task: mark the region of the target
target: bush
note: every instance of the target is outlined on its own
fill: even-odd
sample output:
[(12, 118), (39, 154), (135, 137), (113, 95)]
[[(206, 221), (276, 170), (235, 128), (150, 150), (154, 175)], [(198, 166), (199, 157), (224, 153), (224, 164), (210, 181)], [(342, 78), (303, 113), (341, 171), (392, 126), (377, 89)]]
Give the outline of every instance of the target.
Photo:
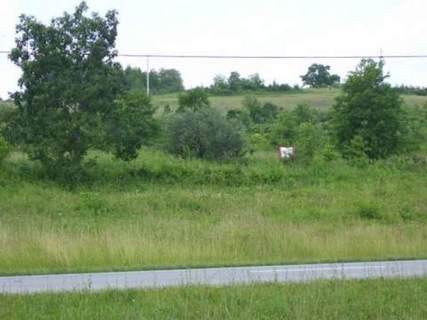
[(372, 60), (362, 60), (356, 71), (352, 72), (343, 86), (343, 93), (337, 98), (333, 113), (336, 136), (339, 148), (343, 151), (348, 148), (357, 135), (363, 140), (365, 152), (368, 157), (373, 159), (386, 157), (398, 151), (402, 126), (402, 100), (397, 93), (385, 80), (388, 76), (383, 74), (383, 61), (378, 63)]
[(402, 114), (401, 129), (401, 133), (399, 143), (399, 151), (406, 153), (416, 151), (418, 151), (423, 144), (427, 139), (427, 102), (424, 106), (406, 107), (403, 110)]
[(223, 160), (241, 156), (244, 152), (245, 143), (242, 137), (229, 121), (222, 116), (215, 110), (209, 108), (194, 112), (192, 111), (187, 111), (173, 115), (167, 124), (168, 146), (169, 151), (183, 157), (193, 157), (207, 159)]
[(297, 139), (299, 128), (302, 124), (306, 123), (313, 124), (320, 124), (318, 112), (312, 108), (307, 105), (299, 105), (291, 111), (284, 111), (280, 113), (277, 120), (274, 124), (271, 130), (271, 143), (274, 145), (290, 145), (295, 144)]
[(210, 107), (210, 104), (207, 93), (201, 88), (197, 88), (186, 91), (188, 92), (180, 94), (178, 98), (178, 102), (179, 106), (177, 111), (182, 112), (186, 110), (197, 111), (201, 110), (205, 108)]
[(160, 128), (158, 121), (153, 117), (156, 110), (151, 103), (150, 98), (143, 93), (134, 91), (136, 92), (129, 92), (118, 99), (115, 104), (115, 107), (107, 121), (107, 135), (111, 141), (109, 143), (116, 157), (125, 160), (131, 160), (136, 158), (142, 145), (145, 145), (158, 135)]
[(356, 135), (350, 142), (350, 144), (345, 148), (344, 153), (345, 157), (353, 161), (367, 161), (366, 145), (363, 139), (360, 135)]
[(6, 124), (9, 120), (17, 111), (17, 110), (13, 103), (12, 102), (4, 101), (0, 101), (0, 131), (4, 130)]
[(372, 220), (378, 220), (383, 218), (381, 214), (381, 211), (379, 207), (376, 203), (370, 202), (361, 202), (363, 203), (358, 203), (356, 206), (356, 212), (359, 217), (363, 219)]
[(340, 155), (333, 144), (328, 142), (327, 141), (321, 150), (320, 155), (321, 155), (321, 159), (325, 161), (333, 161), (339, 159)]
[(10, 151), (10, 147), (9, 146), (2, 136), (0, 136), (0, 164), (6, 158)]
[(312, 123), (308, 122), (303, 122), (305, 123), (300, 124), (297, 130), (296, 136), (296, 157), (297, 161), (306, 163), (310, 163), (314, 157), (315, 154), (321, 144), (322, 134), (321, 130)]
[(252, 96), (248, 96), (244, 98), (243, 103), (242, 103), (245, 109), (245, 111), (248, 115), (253, 124), (259, 124), (273, 121), (278, 117), (279, 109), (277, 105), (268, 102), (263, 105), (261, 103), (256, 97)]

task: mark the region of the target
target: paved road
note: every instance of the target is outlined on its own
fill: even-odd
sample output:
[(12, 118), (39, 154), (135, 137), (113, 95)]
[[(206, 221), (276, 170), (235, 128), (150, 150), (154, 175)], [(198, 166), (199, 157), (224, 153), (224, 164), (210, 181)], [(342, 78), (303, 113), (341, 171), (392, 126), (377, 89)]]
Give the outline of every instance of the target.
[(211, 268), (143, 271), (95, 273), (68, 274), (0, 277), (0, 293), (19, 293), (58, 292), (80, 290), (125, 289), (136, 288), (154, 288), (187, 285), (224, 285), (269, 282), (299, 282), (323, 279), (352, 279), (385, 278), (397, 278), (427, 276), (427, 260), (418, 260), (416, 261), (396, 261), (352, 263), (317, 264), (274, 266)]

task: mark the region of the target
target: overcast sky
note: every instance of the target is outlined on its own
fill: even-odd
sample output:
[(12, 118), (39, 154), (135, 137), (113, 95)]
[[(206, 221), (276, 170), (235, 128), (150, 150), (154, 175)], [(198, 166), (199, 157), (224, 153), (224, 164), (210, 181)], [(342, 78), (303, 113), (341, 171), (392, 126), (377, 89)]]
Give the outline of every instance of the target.
[[(427, 54), (427, 0), (220, 0), (211, 1), (193, 0), (146, 1), (142, 0), (87, 0), (90, 10), (103, 14), (110, 9), (118, 9), (120, 22), (118, 31), (117, 48), (121, 53), (168, 54), (278, 55), (378, 55), (382, 51), (384, 55), (401, 54)], [(210, 84), (216, 74), (228, 75), (230, 71), (237, 70), (244, 76), (258, 72), (268, 83), (274, 80), (293, 84), (300, 83), (300, 75), (306, 72), (307, 67), (314, 62), (329, 64), (334, 72), (343, 77), (358, 64), (357, 60), (298, 61), (294, 60), (255, 61), (251, 60), (237, 61), (228, 61), (160, 59), (150, 59), (151, 68), (175, 68), (181, 71), (186, 87)], [(1, 0), (0, 13), (0, 50), (9, 50), (14, 44), (14, 30), (20, 13), (33, 15), (43, 22), (49, 22), (50, 18), (61, 15), (65, 11), (71, 12), (80, 1), (64, 0)], [(391, 74), (390, 82), (397, 84), (403, 83), (412, 85), (427, 86), (427, 59), (411, 60), (391, 60), (386, 60), (386, 68)], [(0, 55), (0, 97), (7, 98), (9, 92), (15, 90), (19, 72), (4, 55)], [(145, 68), (145, 60), (119, 58), (123, 64)]]

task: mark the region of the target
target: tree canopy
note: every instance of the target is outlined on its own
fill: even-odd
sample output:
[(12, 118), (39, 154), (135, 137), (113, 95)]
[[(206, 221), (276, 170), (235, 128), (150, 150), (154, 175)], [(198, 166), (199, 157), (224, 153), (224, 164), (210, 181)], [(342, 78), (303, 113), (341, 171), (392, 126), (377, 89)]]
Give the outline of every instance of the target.
[[(116, 11), (108, 11), (104, 18), (95, 13), (87, 15), (88, 7), (83, 1), (72, 14), (66, 13), (61, 17), (52, 19), (47, 26), (31, 16), (22, 15), (16, 29), (16, 47), (11, 50), (10, 59), (23, 70), (19, 82), (20, 90), (12, 95), (18, 110), (6, 126), (6, 136), (10, 142), (20, 146), (33, 159), (40, 160), (48, 170), (68, 175), (67, 170), (79, 171), (82, 160), (89, 148), (108, 150), (112, 148), (111, 143), (115, 144), (115, 149), (130, 150), (130, 154), (123, 151), (116, 154), (126, 160), (135, 156), (134, 150), (119, 147), (119, 144), (128, 143), (126, 133), (133, 131), (128, 129), (112, 131), (108, 129), (111, 117), (124, 119), (119, 111), (127, 108), (120, 107), (126, 99), (122, 67), (113, 60), (116, 56), (115, 45), (118, 21)], [(152, 110), (139, 121), (134, 120), (130, 125), (138, 127), (152, 126)], [(130, 122), (116, 121), (117, 125), (127, 128)], [(112, 138), (111, 134), (120, 133), (121, 139)], [(141, 103), (147, 105), (147, 101), (139, 99)]]
[(330, 74), (330, 66), (326, 65), (318, 64), (315, 63), (310, 66), (306, 74), (301, 76), (301, 78), (304, 84), (314, 88), (318, 88), (332, 86), (339, 84), (340, 80), (339, 76), (335, 74)]
[(376, 62), (373, 60), (369, 59), (362, 61), (354, 72), (351, 72), (342, 89), (342, 93), (336, 100), (334, 107), (334, 121), (338, 143), (344, 153), (356, 144), (363, 148), (363, 152), (370, 158), (381, 158), (397, 152), (397, 149), (401, 132), (401, 114), (402, 100), (397, 91), (384, 81), (389, 76), (384, 74), (383, 69), (384, 61)]

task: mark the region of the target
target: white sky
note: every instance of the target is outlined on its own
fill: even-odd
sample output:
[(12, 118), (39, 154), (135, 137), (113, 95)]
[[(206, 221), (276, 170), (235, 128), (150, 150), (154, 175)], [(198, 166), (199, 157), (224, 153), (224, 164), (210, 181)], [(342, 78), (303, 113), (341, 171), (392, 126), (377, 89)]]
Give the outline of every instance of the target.
[[(199, 0), (159, 0), (155, 1), (133, 0), (87, 0), (90, 10), (103, 14), (109, 9), (118, 9), (120, 22), (116, 48), (122, 53), (267, 55), (379, 55), (381, 48), (384, 54), (427, 54), (427, 0), (421, 0), (224, 0), (207, 1)], [(151, 68), (177, 68), (182, 74), (186, 87), (210, 84), (216, 74), (228, 75), (230, 71), (237, 70), (244, 76), (258, 72), (268, 83), (274, 80), (293, 84), (300, 83), (300, 75), (305, 73), (309, 65), (314, 62), (329, 64), (334, 72), (343, 77), (358, 64), (358, 60), (327, 60), (323, 61), (293, 60), (256, 61), (252, 60), (238, 61), (151, 59)], [(14, 29), (20, 13), (30, 14), (45, 22), (65, 11), (72, 12), (79, 1), (63, 0), (0, 0), (0, 50), (9, 50), (14, 44)], [(391, 74), (390, 82), (397, 84), (403, 83), (412, 85), (427, 86), (427, 59), (411, 60), (390, 60), (386, 60), (386, 68)], [(0, 97), (7, 98), (9, 92), (15, 90), (19, 72), (4, 55), (0, 55)], [(145, 60), (119, 58), (120, 63), (145, 68)]]

